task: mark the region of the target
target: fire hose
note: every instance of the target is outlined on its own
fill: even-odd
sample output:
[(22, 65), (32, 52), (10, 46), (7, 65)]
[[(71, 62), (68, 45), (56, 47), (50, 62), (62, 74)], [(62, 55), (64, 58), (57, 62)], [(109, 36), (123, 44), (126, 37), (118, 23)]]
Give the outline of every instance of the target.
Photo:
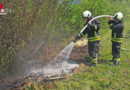
[[(88, 23), (91, 24), (91, 22), (95, 20), (96, 19), (104, 17), (110, 17), (112, 15), (99, 15), (101, 16), (97, 16), (90, 20)], [(88, 25), (87, 23), (86, 25), (81, 29), (80, 33), (82, 33)]]
[[(101, 16), (97, 16), (91, 19), (88, 23), (88, 24), (87, 24), (81, 29), (80, 34), (82, 34), (85, 29), (86, 29), (89, 23), (90, 24), (92, 24), (90, 23), (96, 19), (104, 17), (111, 17), (111, 15), (99, 15)], [(75, 42), (75, 41), (74, 40), (74, 42)]]

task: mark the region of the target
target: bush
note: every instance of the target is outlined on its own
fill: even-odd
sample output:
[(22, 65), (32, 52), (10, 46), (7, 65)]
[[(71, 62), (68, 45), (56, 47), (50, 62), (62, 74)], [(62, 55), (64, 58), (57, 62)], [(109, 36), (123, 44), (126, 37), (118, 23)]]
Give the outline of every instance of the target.
[[(11, 64), (16, 61), (20, 61), (18, 56), (18, 60), (14, 60), (14, 56), (16, 56), (21, 49), (28, 45), (32, 46), (31, 45), (35, 46), (37, 45), (44, 40), (48, 48), (52, 47), (55, 41), (57, 45), (61, 45), (66, 42), (66, 44), (71, 41), (74, 36), (80, 31), (83, 26), (84, 22), (85, 23), (81, 16), (82, 16), (82, 12), (85, 10), (89, 10), (92, 12), (93, 16), (96, 16), (104, 14), (114, 15), (115, 13), (119, 11), (123, 12), (126, 17), (127, 13), (127, 4), (126, 0), (81, 0), (81, 4), (70, 5), (73, 0), (72, 1), (66, 0), (65, 0), (61, 3), (60, 3), (56, 0), (16, 0), (6, 1), (4, 0), (0, 3), (3, 3), (5, 7), (3, 8), (9, 8), (15, 11), (15, 12), (8, 13), (8, 15), (4, 16), (0, 16), (0, 63), (1, 63), (0, 67), (3, 68), (7, 68), (9, 64)], [(103, 28), (106, 28), (107, 22), (106, 24), (107, 19), (101, 19), (101, 22), (103, 22)], [(40, 54), (44, 55), (44, 52)], [(23, 52), (22, 54), (20, 54), (22, 57)]]

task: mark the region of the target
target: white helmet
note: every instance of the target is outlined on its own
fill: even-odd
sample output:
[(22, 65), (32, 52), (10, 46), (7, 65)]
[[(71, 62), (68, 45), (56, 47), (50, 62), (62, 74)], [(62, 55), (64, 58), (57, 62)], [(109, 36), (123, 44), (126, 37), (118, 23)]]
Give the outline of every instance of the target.
[(113, 19), (122, 20), (123, 18), (123, 14), (120, 12), (119, 12), (115, 14), (113, 18)]
[(89, 11), (84, 11), (82, 17), (85, 18), (90, 18), (91, 16), (91, 12)]

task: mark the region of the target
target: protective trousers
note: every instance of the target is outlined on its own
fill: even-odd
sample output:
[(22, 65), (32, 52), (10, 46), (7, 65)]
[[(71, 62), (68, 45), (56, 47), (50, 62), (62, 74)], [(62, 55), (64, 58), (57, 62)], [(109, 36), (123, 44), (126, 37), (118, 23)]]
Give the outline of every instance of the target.
[(89, 56), (92, 61), (92, 63), (97, 63), (98, 54), (100, 45), (99, 42), (101, 41), (88, 41), (88, 50)]
[(121, 42), (112, 42), (112, 50), (113, 60), (118, 61), (120, 61), (120, 52), (121, 46)]

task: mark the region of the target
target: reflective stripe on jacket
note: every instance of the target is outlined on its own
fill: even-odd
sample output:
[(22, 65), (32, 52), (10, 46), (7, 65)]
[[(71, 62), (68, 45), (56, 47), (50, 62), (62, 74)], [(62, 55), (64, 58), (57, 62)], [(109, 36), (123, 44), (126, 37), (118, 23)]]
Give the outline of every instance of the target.
[(101, 39), (100, 36), (95, 36), (97, 37), (90, 37), (89, 36), (88, 41), (97, 41)]
[[(97, 19), (93, 21), (92, 21), (90, 26), (89, 26), (83, 31), (82, 36), (86, 34), (87, 34), (88, 38), (88, 41), (95, 41), (100, 40), (100, 35), (99, 37), (100, 33), (99, 31), (100, 29), (100, 23)], [(85, 25), (89, 23), (87, 22), (86, 22)]]
[(117, 23), (113, 20), (109, 20), (108, 23), (110, 26), (111, 31), (112, 29), (112, 41), (117, 42), (123, 42), (123, 34), (124, 26), (123, 21), (121, 21)]

